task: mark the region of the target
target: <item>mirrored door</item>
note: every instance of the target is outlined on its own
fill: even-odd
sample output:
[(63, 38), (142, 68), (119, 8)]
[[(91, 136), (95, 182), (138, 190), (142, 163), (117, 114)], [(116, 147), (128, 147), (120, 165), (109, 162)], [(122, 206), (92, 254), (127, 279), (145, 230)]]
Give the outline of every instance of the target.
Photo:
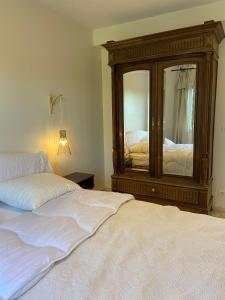
[(193, 177), (193, 164), (194, 144), (195, 124), (196, 80), (197, 64), (181, 64), (170, 67), (164, 68), (164, 84), (163, 115), (163, 174), (186, 176)]
[(150, 169), (149, 162), (149, 135), (150, 95), (150, 70), (135, 70), (123, 74), (123, 91), (124, 131), (124, 161), (125, 169), (144, 171), (148, 171)]

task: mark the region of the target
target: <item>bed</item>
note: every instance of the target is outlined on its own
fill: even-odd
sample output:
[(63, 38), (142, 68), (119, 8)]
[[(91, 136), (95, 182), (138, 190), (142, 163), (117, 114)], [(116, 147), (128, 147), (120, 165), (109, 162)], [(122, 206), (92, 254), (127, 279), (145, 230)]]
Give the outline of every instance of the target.
[[(165, 137), (163, 147), (163, 173), (168, 174), (184, 176), (192, 176), (193, 172), (193, 144), (176, 144), (167, 138)], [(145, 170), (149, 168), (149, 142), (148, 137), (149, 133), (146, 131), (139, 130), (125, 134), (125, 162), (127, 162), (127, 166), (132, 168)]]
[[(189, 299), (203, 300), (210, 299), (224, 299), (225, 291), (225, 220), (212, 217), (184, 212), (175, 207), (164, 206), (138, 201), (129, 196), (116, 193), (88, 191), (78, 188), (74, 191), (69, 192), (48, 201), (32, 212), (0, 203), (0, 228), (10, 228), (9, 224), (19, 224), (34, 213), (38, 216), (49, 215), (55, 219), (60, 213), (60, 217), (57, 221), (58, 226), (52, 229), (50, 225), (45, 227), (47, 232), (41, 232), (37, 240), (50, 232), (51, 241), (47, 242), (48, 246), (63, 235), (63, 223), (62, 214), (76, 214), (80, 224), (85, 220), (81, 208), (83, 204), (91, 206), (84, 224), (91, 234), (83, 240), (67, 255), (51, 265), (43, 275), (36, 281), (29, 281), (26, 289), (20, 288), (21, 300), (41, 299), (158, 299), (184, 300)], [(99, 205), (105, 209), (116, 208), (109, 214), (101, 215), (101, 221), (93, 232), (90, 228), (96, 221), (95, 210)], [(8, 298), (4, 297), (4, 286), (0, 291), (0, 299), (14, 299), (15, 294)], [(38, 261), (26, 259), (29, 263), (28, 268), (32, 268)], [(68, 209), (66, 201), (74, 206), (74, 210)], [(2, 274), (0, 269), (0, 279), (9, 275), (6, 273)], [(22, 264), (21, 275), (26, 270)], [(25, 242), (27, 232), (22, 234)], [(4, 260), (4, 256), (0, 261), (0, 266)], [(15, 280), (13, 272), (10, 277)], [(21, 235), (17, 226), (16, 231)], [(56, 234), (59, 229), (61, 234)], [(29, 225), (35, 226), (35, 222)]]

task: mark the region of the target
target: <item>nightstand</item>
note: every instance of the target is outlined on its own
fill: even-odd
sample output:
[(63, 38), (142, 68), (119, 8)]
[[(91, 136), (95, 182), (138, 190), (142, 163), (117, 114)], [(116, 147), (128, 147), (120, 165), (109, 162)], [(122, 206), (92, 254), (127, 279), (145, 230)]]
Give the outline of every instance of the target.
[(64, 176), (65, 178), (74, 182), (80, 185), (82, 188), (87, 189), (93, 189), (94, 187), (94, 175), (92, 174), (83, 173), (79, 172), (74, 172), (74, 173)]

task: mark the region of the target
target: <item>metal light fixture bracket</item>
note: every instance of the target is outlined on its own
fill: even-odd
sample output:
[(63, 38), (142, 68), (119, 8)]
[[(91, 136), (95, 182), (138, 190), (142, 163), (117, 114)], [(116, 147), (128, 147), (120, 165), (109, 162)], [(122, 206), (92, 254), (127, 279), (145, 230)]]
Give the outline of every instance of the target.
[(49, 104), (49, 112), (51, 116), (53, 114), (55, 105), (56, 105), (62, 101), (63, 99), (63, 95), (61, 94), (57, 96), (52, 96), (51, 94), (48, 98)]

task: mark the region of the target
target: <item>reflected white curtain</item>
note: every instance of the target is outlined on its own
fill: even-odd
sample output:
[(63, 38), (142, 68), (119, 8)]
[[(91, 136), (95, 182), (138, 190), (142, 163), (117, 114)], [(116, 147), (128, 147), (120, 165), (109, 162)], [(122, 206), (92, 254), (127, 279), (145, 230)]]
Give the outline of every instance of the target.
[(185, 66), (180, 66), (181, 70), (177, 72), (177, 82), (175, 94), (174, 105), (174, 141), (178, 144), (193, 144), (194, 130), (194, 117), (195, 95), (196, 71), (197, 70), (193, 69), (193, 65), (183, 65)]

